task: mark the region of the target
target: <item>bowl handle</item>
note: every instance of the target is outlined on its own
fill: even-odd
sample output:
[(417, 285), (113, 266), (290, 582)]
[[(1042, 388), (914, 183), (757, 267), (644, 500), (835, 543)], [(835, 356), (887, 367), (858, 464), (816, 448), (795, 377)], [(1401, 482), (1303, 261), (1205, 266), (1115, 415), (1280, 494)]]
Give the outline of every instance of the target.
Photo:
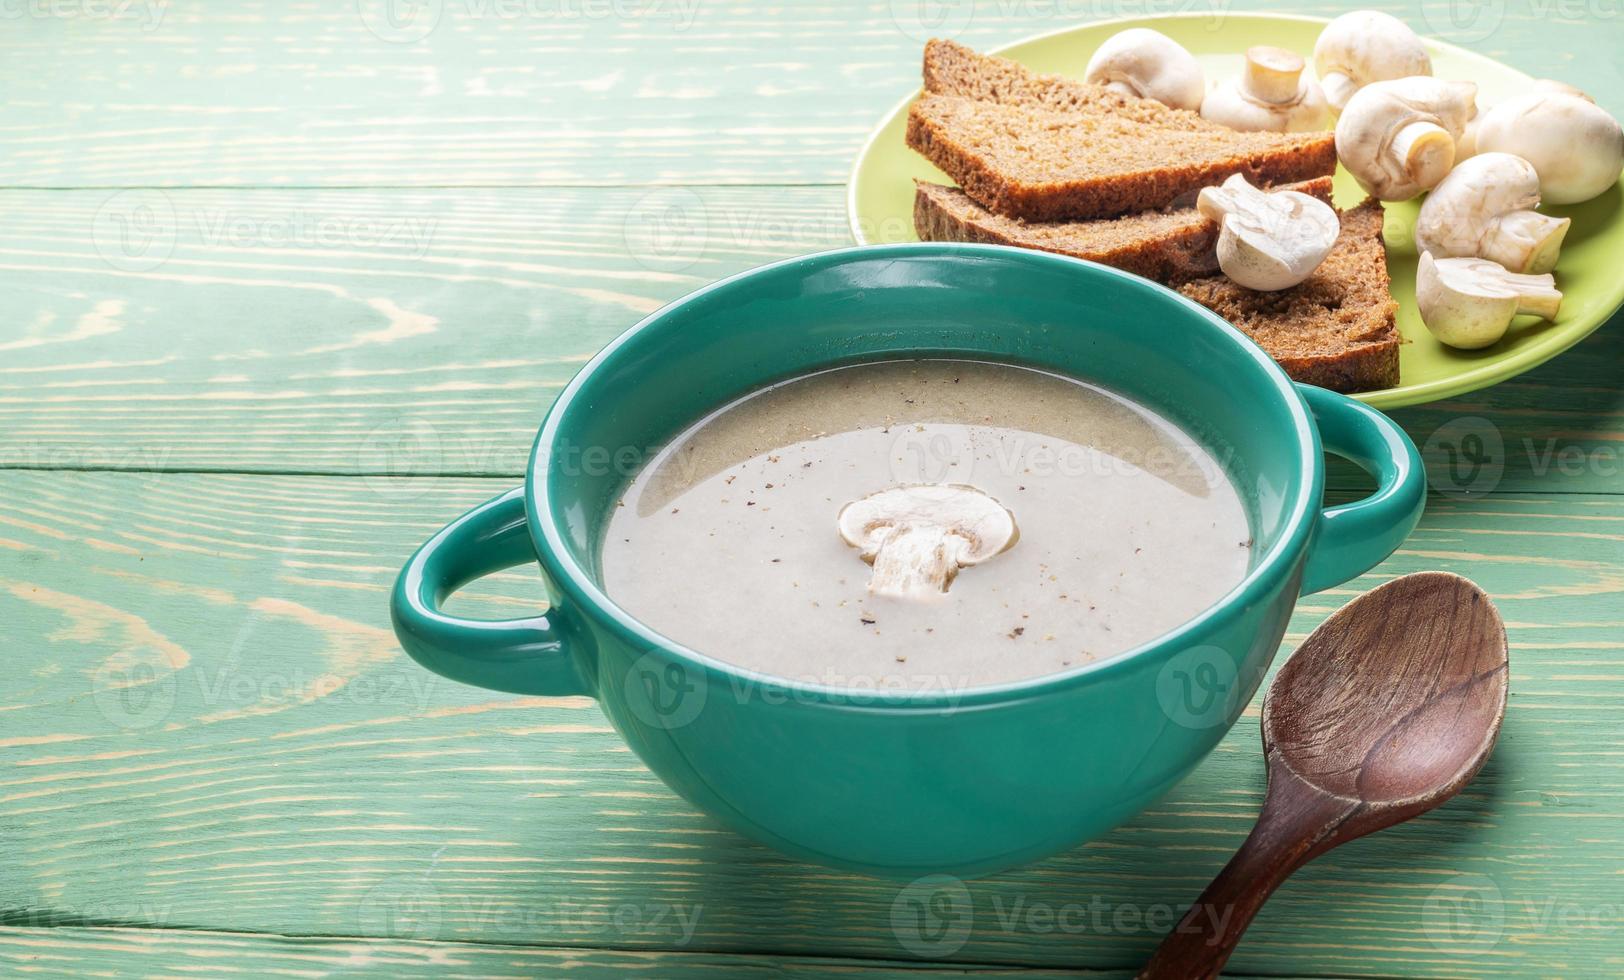
[(1377, 489), (1371, 496), (1324, 510), (1317, 536), (1306, 563), (1301, 590), (1304, 595), (1330, 588), (1363, 574), (1391, 555), (1417, 525), (1424, 507), (1426, 492), (1425, 472), (1415, 445), (1406, 433), (1387, 416), (1358, 401), (1322, 388), (1300, 384), (1296, 387), (1314, 415), (1325, 449), (1352, 461), (1376, 477)]
[(465, 619), (442, 612), (439, 604), (458, 588), (486, 574), (537, 560), (528, 533), (523, 487), (499, 495), (458, 518), (422, 545), (403, 568), (391, 595), (391, 614), (395, 632), (404, 649), (423, 666), (456, 681), (512, 693), (559, 696), (590, 693), (576, 668), (570, 648), (577, 635), (560, 620), (557, 608), (545, 616), (497, 621)]

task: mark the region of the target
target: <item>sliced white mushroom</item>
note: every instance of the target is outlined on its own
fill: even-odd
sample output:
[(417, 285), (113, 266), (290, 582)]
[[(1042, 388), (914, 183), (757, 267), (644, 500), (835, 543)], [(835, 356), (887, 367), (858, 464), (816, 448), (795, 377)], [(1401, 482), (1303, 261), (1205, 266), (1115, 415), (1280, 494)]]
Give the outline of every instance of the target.
[(1329, 119), (1324, 94), (1313, 80), (1303, 77), (1305, 63), (1298, 54), (1278, 47), (1254, 46), (1245, 52), (1245, 68), (1241, 77), (1221, 84), (1207, 95), (1201, 106), (1203, 117), (1238, 130), (1249, 131), (1301, 132), (1321, 130)]
[(1540, 181), (1530, 162), (1507, 153), (1486, 152), (1461, 162), (1427, 195), (1414, 225), (1417, 248), (1436, 257), (1479, 257), (1489, 259), (1516, 273), (1545, 273), (1553, 269), (1572, 219), (1552, 217), (1532, 210), (1540, 203)]
[(1500, 103), (1485, 113), (1474, 131), (1477, 152), (1497, 151), (1514, 154), (1529, 161), (1539, 175), (1540, 190), (1545, 203), (1555, 205), (1577, 203), (1594, 198), (1615, 184), (1624, 168), (1624, 133), (1617, 119), (1582, 95), (1546, 88)]
[(1206, 88), (1203, 70), (1192, 53), (1165, 35), (1147, 28), (1132, 28), (1112, 36), (1097, 49), (1086, 68), (1085, 79), (1122, 93), (1156, 100), (1172, 107), (1194, 111), (1200, 108)]
[(1372, 83), (1359, 90), (1348, 102), (1336, 126), (1336, 149), (1341, 162), (1367, 192), (1383, 201), (1407, 200), (1439, 183), (1455, 163), (1456, 142), (1475, 113), (1476, 84), (1470, 82), (1446, 81), (1422, 75)]
[(988, 494), (968, 485), (943, 484), (935, 485), (899, 485), (847, 503), (838, 514), (839, 531), (845, 543), (860, 550), (861, 557), (872, 565), (868, 591), (879, 595), (914, 598), (936, 596), (946, 592), (960, 569), (978, 564), (1012, 547), (1019, 534), (1012, 514)]
[(1558, 314), (1563, 295), (1555, 288), (1552, 274), (1531, 275), (1514, 273), (1488, 259), (1459, 257), (1435, 259), (1429, 253), (1422, 253), (1417, 273), (1416, 300), (1424, 323), (1439, 342), (1462, 349), (1480, 349), (1501, 340), (1516, 315), (1529, 314), (1549, 320)]
[(1254, 290), (1271, 291), (1289, 288), (1305, 280), (1324, 260), (1334, 246), (1340, 231), (1340, 221), (1334, 209), (1316, 198), (1289, 189), (1266, 192), (1250, 185), (1242, 175), (1230, 176), (1221, 186), (1204, 188), (1197, 197), (1197, 210), (1221, 227), (1216, 249), (1220, 268), (1233, 282)]
[(1355, 92), (1370, 83), (1412, 76), (1428, 76), (1433, 72), (1430, 58), (1420, 37), (1404, 23), (1391, 15), (1371, 10), (1360, 10), (1341, 15), (1330, 22), (1319, 35), (1314, 48), (1314, 62), (1330, 111), (1340, 114)]

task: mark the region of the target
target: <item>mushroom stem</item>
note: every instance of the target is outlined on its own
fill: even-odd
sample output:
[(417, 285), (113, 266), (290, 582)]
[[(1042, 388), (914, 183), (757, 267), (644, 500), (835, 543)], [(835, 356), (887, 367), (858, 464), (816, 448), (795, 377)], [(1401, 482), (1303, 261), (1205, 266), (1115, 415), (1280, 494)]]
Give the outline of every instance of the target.
[(1245, 52), (1244, 88), (1256, 98), (1277, 105), (1294, 103), (1301, 98), (1299, 80), (1306, 63), (1299, 55), (1282, 48), (1267, 46), (1253, 46)]
[(1333, 111), (1339, 113), (1359, 86), (1348, 74), (1332, 71), (1322, 76), (1320, 80), (1321, 87), (1326, 97), (1326, 101)]
[(901, 527), (891, 529), (878, 544), (873, 558), (870, 591), (879, 594), (900, 597), (918, 597), (936, 595), (947, 591), (960, 566), (959, 559), (967, 542), (961, 537), (943, 533), (938, 527)]
[(1459, 140), (1456, 141), (1455, 155), (1457, 164), (1477, 154), (1476, 145), (1477, 133), (1481, 118), (1480, 115), (1468, 121)]
[(1441, 126), (1427, 121), (1414, 121), (1403, 126), (1394, 137), (1392, 147), (1393, 154), (1413, 181), (1423, 187), (1431, 187), (1443, 179), (1454, 163), (1455, 142), (1451, 134)]
[(1563, 294), (1555, 288), (1553, 277), (1548, 274), (1531, 275), (1508, 273), (1504, 280), (1509, 287), (1517, 291), (1516, 315), (1533, 315), (1545, 320), (1553, 319), (1559, 312)]
[(1571, 223), (1571, 219), (1553, 217), (1524, 209), (1501, 216), (1485, 234), (1481, 242), (1482, 256), (1508, 268), (1534, 274), (1547, 273), (1555, 268), (1563, 241)]

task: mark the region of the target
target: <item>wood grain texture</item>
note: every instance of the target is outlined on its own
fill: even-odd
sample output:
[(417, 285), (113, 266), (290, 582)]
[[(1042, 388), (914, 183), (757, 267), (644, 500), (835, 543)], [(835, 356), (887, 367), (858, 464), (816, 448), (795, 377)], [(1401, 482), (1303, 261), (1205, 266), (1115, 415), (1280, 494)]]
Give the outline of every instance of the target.
[[(592, 354), (643, 315), (705, 283), (762, 263), (848, 243), (839, 188), (704, 188), (409, 191), (0, 191), (0, 375), (0, 468), (273, 471), (346, 474), (520, 476), (540, 418), (556, 393)], [(1554, 363), (1482, 392), (1394, 414), (1423, 449), (1437, 489), (1479, 495), (1489, 491), (1614, 492), (1624, 491), (1624, 390), (1617, 385), (1624, 344), (1620, 322), (1611, 323)], [(1360, 485), (1350, 468), (1337, 468), (1333, 486)]]
[[(642, 315), (708, 281), (770, 260), (848, 243), (841, 186), (855, 151), (881, 113), (914, 87), (923, 37), (951, 33), (980, 48), (1090, 20), (1168, 8), (1045, 0), (982, 3), (424, 0), (433, 24), (381, 20), (382, 3), (121, 2), (13, 3), (0, 16), (0, 652), (0, 975), (871, 976), (1126, 974), (1245, 837), (1262, 799), (1255, 708), (1186, 785), (1107, 839), (1011, 875), (925, 893), (800, 865), (723, 831), (668, 792), (630, 754), (589, 700), (508, 698), (444, 682), (405, 660), (387, 629), (384, 591), (409, 550), (454, 514), (517, 482), (537, 422), (556, 389), (604, 343)], [(1445, 567), (1478, 580), (1504, 610), (1514, 652), (1511, 709), (1497, 754), (1467, 795), (1415, 822), (1318, 861), (1266, 908), (1231, 970), (1273, 976), (1595, 976), (1624, 974), (1624, 871), (1618, 722), (1624, 703), (1624, 398), (1618, 386), (1624, 343), (1617, 320), (1549, 366), (1487, 391), (1396, 415), (1425, 451), (1438, 490), (1421, 531), (1371, 576), (1298, 606), (1287, 647), (1357, 591), (1404, 571)], [(1531, 73), (1574, 81), (1624, 115), (1623, 13), (1608, 4), (1423, 2), (1378, 6)], [(541, 585), (517, 569), (454, 598), (452, 608), (493, 617), (535, 608)], [(1186, 8), (1335, 14), (1357, 3), (1215, 2)], [(1363, 485), (1349, 467), (1335, 466), (1333, 486)]]
[(834, 189), (334, 192), (0, 192), (0, 324), (0, 466), (267, 469), (325, 472), (519, 474), (540, 417), (558, 389), (604, 344), (644, 315), (714, 279), (756, 264), (848, 242)]
[[(164, 930), (71, 928), (47, 929), (0, 928), (0, 966), (31, 976), (85, 977), (112, 967), (145, 977), (248, 976), (345, 977), (375, 973), (397, 978), (475, 976), (492, 980), (528, 980), (538, 976), (671, 978), (675, 980), (756, 980), (760, 978), (849, 977), (859, 980), (925, 980), (949, 977), (987, 978), (1125, 980), (1127, 971), (1060, 970), (897, 963), (871, 960), (650, 951), (562, 949), (529, 946), (311, 937), (257, 936), (253, 934)], [(1269, 980), (1294, 980), (1277, 974)]]
[[(917, 87), (919, 46), (931, 35), (949, 35), (980, 48), (1092, 20), (1180, 10), (1216, 16), (1249, 10), (1332, 16), (1356, 5), (1322, 0), (1195, 0), (1174, 5), (1118, 0), (1033, 0), (726, 3), (706, 0), (444, 0), (394, 5), (397, 21), (387, 20), (388, 0), (286, 6), (263, 0), (221, 6), (202, 0), (137, 0), (125, 4), (16, 4), (14, 9), (47, 11), (8, 19), (0, 40), (7, 95), (0, 117), (0, 186), (373, 186), (586, 185), (642, 183), (842, 183), (860, 144), (881, 113)], [(1536, 76), (1553, 75), (1587, 89), (1615, 114), (1624, 112), (1616, 52), (1624, 21), (1609, 3), (1515, 2), (1458, 9), (1448, 0), (1373, 3), (1437, 37), (1459, 40)]]
[[(10, 644), (0, 747), (0, 908), (19, 927), (133, 925), (468, 942), (912, 960), (910, 898), (898, 885), (799, 865), (721, 829), (670, 793), (632, 757), (589, 699), (508, 698), (438, 680), (404, 658), (387, 629), (385, 591), (405, 555), (449, 516), (505, 488), (506, 481), (229, 475), (0, 473), (0, 621), (30, 642)], [(1624, 497), (1495, 495), (1490, 501), (1435, 499), (1420, 530), (1397, 556), (1357, 582), (1301, 603), (1285, 642), (1292, 647), (1343, 600), (1396, 574), (1434, 567), (1471, 574), (1501, 606), (1514, 650), (1511, 708), (1496, 756), (1462, 797), (1408, 825), (1353, 843), (1303, 870), (1264, 910), (1232, 966), (1241, 973), (1371, 976), (1607, 975), (1624, 969), (1624, 862), (1619, 818), (1617, 717), (1623, 708)], [(929, 959), (962, 963), (1130, 969), (1240, 843), (1256, 817), (1264, 784), (1254, 708), (1195, 775), (1127, 827), (1046, 863), (967, 885), (968, 903), (941, 914), (969, 914), (963, 945)], [(538, 601), (534, 577), (515, 570), (456, 601), (475, 614), (506, 615)]]

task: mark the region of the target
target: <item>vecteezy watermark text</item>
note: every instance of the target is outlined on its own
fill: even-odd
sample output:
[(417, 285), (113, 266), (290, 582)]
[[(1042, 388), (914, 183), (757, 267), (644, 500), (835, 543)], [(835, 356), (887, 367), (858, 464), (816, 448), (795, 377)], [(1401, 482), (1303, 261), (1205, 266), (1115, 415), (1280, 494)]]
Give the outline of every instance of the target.
[(167, 720), (183, 695), (207, 712), (261, 705), (291, 704), (319, 700), (332, 700), (355, 705), (379, 705), (419, 711), (426, 709), (442, 681), (435, 675), (414, 665), (352, 677), (298, 668), (286, 671), (264, 670), (232, 663), (209, 671), (193, 666), (177, 672), (145, 661), (130, 663), (113, 661), (94, 670), (91, 677), (92, 700), (103, 717), (122, 730), (148, 729)]
[(159, 27), (168, 8), (168, 0), (0, 0), (0, 20), (40, 19), (106, 21), (132, 21), (144, 31), (151, 31)]
[(583, 22), (616, 20), (671, 23), (678, 32), (687, 30), (693, 25), (701, 6), (701, 0), (356, 0), (356, 10), (367, 30), (381, 41), (404, 44), (418, 42), (430, 36), (447, 19), (460, 23), (535, 21), (545, 23)]
[(562, 931), (575, 936), (608, 936), (618, 938), (659, 938), (681, 947), (691, 942), (701, 920), (703, 903), (633, 902), (612, 903), (584, 898), (554, 897), (537, 904), (524, 905), (465, 894), (447, 898), (423, 875), (394, 876), (369, 889), (357, 906), (357, 923), (363, 936), (427, 941), (444, 937), (447, 921), (456, 921), (458, 928), (482, 935), (532, 936)]
[(890, 919), (893, 935), (904, 950), (916, 956), (935, 959), (951, 957), (968, 942), (977, 924), (1003, 935), (1118, 935), (1163, 934), (1173, 929), (1194, 929), (1213, 936), (1221, 935), (1235, 911), (1229, 905), (1112, 902), (1096, 895), (1084, 900), (1059, 903), (1031, 899), (1026, 895), (993, 894), (982, 909), (965, 882), (951, 875), (937, 874), (918, 878), (900, 890), (891, 904)]
[(1125, 477), (1147, 474), (1172, 482), (1187, 480), (1212, 483), (1224, 478), (1225, 466), (1210, 454), (1194, 452), (1171, 441), (1147, 446), (1088, 446), (1026, 434), (981, 434), (973, 427), (958, 425), (908, 424), (890, 426), (893, 438), (889, 451), (891, 475), (896, 482), (972, 482), (978, 473), (994, 473), (1005, 478), (1058, 479)]
[(206, 206), (178, 207), (170, 195), (158, 189), (128, 189), (111, 194), (98, 209), (92, 223), (92, 237), (98, 253), (110, 266), (123, 271), (148, 271), (168, 262), (180, 241), (195, 242), (204, 247), (279, 250), (363, 250), (395, 257), (420, 258), (429, 252), (438, 221), (420, 217), (311, 211), (304, 209), (232, 209)]
[(909, 38), (922, 43), (932, 38), (955, 38), (975, 24), (979, 16), (1005, 24), (1012, 22), (1062, 21), (1073, 23), (1176, 14), (1207, 15), (1213, 19), (1214, 30), (1228, 12), (1231, 0), (990, 0), (889, 0), (890, 17), (896, 28)]
[(696, 190), (684, 187), (658, 187), (633, 200), (622, 217), (622, 234), (627, 254), (640, 265), (653, 272), (680, 273), (709, 256), (732, 257), (768, 249), (793, 254), (848, 245), (854, 233), (861, 242), (881, 244), (913, 240), (912, 217), (861, 218), (854, 228), (839, 214), (810, 215), (766, 207), (745, 207), (724, 192)]
[(1594, 445), (1552, 437), (1525, 437), (1508, 442), (1498, 425), (1480, 416), (1461, 416), (1442, 423), (1428, 435), (1421, 447), (1431, 489), (1448, 496), (1469, 496), (1490, 493), (1500, 485), (1509, 467), (1526, 466), (1527, 474), (1538, 479), (1597, 477), (1612, 479), (1624, 474), (1624, 460), (1618, 447), (1598, 440)]

